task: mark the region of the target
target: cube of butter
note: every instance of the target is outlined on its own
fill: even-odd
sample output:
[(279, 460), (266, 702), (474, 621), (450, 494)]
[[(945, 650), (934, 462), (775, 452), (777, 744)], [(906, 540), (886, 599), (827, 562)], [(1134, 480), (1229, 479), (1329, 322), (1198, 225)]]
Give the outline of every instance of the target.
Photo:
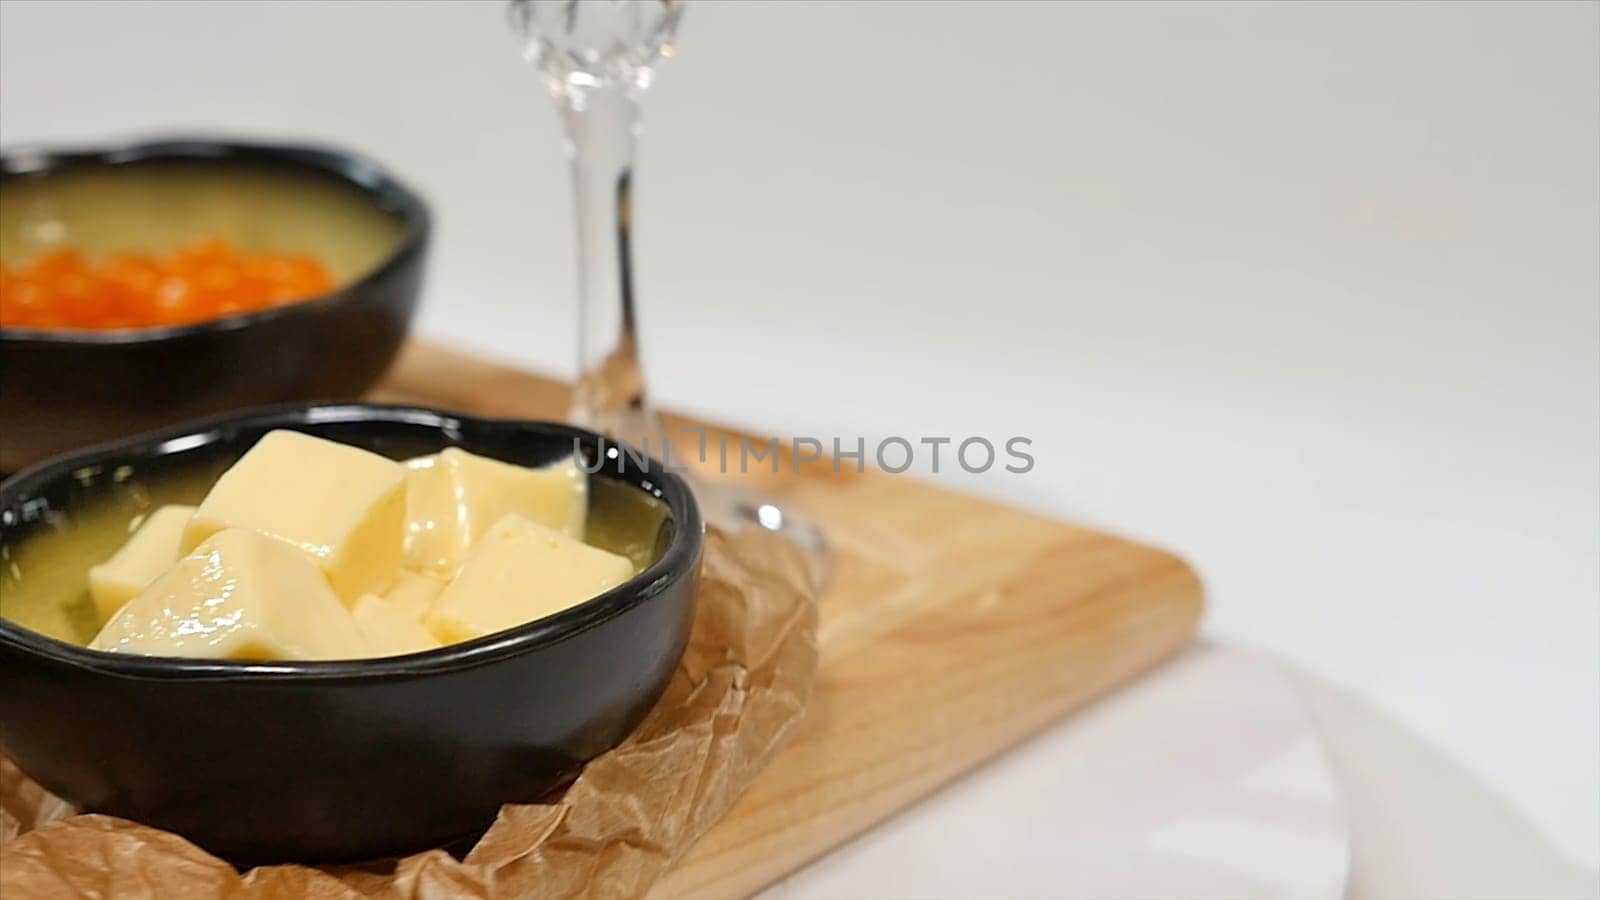
[(244, 529), (227, 529), (214, 534), (122, 607), (89, 644), (96, 649), (149, 655), (248, 660), (358, 659), (371, 653), (350, 612), (343, 606), (314, 562), (291, 544)]
[(289, 542), (311, 555), (343, 602), (353, 604), (362, 594), (383, 592), (400, 563), (404, 533), (405, 467), (369, 451), (294, 432), (280, 430), (267, 433), (233, 466), (224, 473), (198, 507), (185, 530), (183, 545), (186, 551), (224, 528), (248, 528)]
[(586, 475), (571, 457), (543, 468), (527, 468), (472, 454), (453, 447), (434, 455), (408, 462), (405, 566), (447, 578), (455, 573), (483, 533), (507, 514), (515, 513), (580, 540), (584, 537), (588, 503)]
[(123, 546), (107, 561), (90, 569), (88, 577), (91, 595), (102, 624), (109, 620), (125, 603), (145, 588), (179, 558), (182, 534), (195, 507), (169, 504), (149, 514)]
[(422, 619), (444, 587), (444, 582), (431, 576), (402, 569), (396, 573), (393, 585), (382, 597), (391, 607), (418, 621)]
[(588, 600), (628, 580), (634, 572), (627, 558), (596, 548), (512, 512), (498, 521), (481, 536), (455, 578), (443, 589), (424, 622), (444, 644), (468, 640), (542, 618)]
[(421, 622), (419, 618), (396, 606), (390, 600), (369, 593), (358, 600), (351, 612), (368, 645), (372, 656), (393, 656), (419, 652), (440, 647), (441, 643)]

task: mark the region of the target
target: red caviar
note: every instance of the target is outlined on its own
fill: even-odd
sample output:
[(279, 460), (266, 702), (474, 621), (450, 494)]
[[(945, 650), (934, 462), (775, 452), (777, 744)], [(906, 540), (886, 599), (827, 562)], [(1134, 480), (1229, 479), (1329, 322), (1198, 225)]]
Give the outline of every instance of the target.
[(318, 260), (303, 254), (243, 253), (221, 238), (206, 238), (169, 254), (120, 253), (93, 262), (75, 250), (49, 251), (17, 267), (0, 264), (0, 327), (59, 329), (118, 329), (188, 324), (285, 305), (323, 294), (334, 288), (330, 275)]

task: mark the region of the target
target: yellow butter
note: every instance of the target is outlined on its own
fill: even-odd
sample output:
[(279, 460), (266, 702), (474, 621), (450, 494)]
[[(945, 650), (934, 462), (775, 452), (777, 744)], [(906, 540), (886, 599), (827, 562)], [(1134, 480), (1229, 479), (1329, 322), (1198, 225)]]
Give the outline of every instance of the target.
[(543, 468), (527, 468), (472, 454), (453, 447), (434, 455), (407, 462), (405, 566), (447, 578), (455, 573), (483, 533), (507, 514), (515, 513), (580, 540), (584, 537), (588, 503), (586, 475), (571, 457)]
[(397, 572), (393, 585), (382, 597), (392, 607), (402, 612), (414, 620), (421, 620), (444, 587), (444, 582), (434, 577), (402, 569)]
[(588, 545), (515, 513), (504, 516), (481, 535), (455, 578), (443, 589), (424, 622), (443, 643), (464, 641), (542, 618), (583, 602), (628, 580), (634, 573), (629, 559)]
[(125, 544), (107, 561), (90, 569), (88, 577), (91, 595), (99, 615), (99, 622), (103, 624), (129, 600), (141, 591), (179, 558), (181, 538), (186, 525), (195, 508), (191, 506), (171, 505), (162, 507), (149, 514)]
[(194, 514), (184, 532), (183, 548), (188, 549), (225, 528), (248, 528), (292, 543), (311, 556), (342, 600), (350, 605), (363, 594), (383, 592), (400, 562), (404, 531), (406, 469), (401, 464), (361, 449), (290, 431), (270, 431), (219, 479)]
[(385, 598), (369, 594), (360, 598), (350, 612), (367, 642), (372, 656), (395, 656), (438, 648), (442, 644), (421, 622), (419, 618), (396, 606)]
[(127, 603), (110, 620), (89, 645), (97, 649), (151, 655), (244, 660), (296, 660), (361, 658), (372, 654), (351, 613), (341, 603), (314, 562), (291, 544), (244, 529), (226, 529), (211, 536)]

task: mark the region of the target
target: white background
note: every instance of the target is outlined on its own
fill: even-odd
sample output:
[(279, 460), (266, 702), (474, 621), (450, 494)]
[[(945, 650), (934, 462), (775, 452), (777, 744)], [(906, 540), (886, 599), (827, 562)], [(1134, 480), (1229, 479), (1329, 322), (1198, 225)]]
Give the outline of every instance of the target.
[[(1600, 71), (1600, 8), (1593, 4), (1054, 4), (698, 2), (686, 18), (679, 51), (649, 99), (637, 198), (646, 359), (658, 396), (666, 403), (780, 433), (1032, 436), (1039, 465), (1030, 475), (939, 476), (952, 485), (1151, 539), (1185, 554), (1208, 581), (1210, 638), (1275, 653), (1316, 693), (1344, 698), (1441, 758), (1575, 864), (1600, 865)], [(504, 359), (569, 374), (574, 360), (569, 196), (557, 124), (534, 74), (518, 57), (497, 4), (23, 4), (0, 4), (0, 140), (9, 145), (201, 130), (324, 140), (368, 151), (414, 182), (435, 204), (439, 226), (421, 332)], [(1449, 828), (1449, 810), (1405, 809), (1427, 828)], [(1390, 756), (1355, 754), (1380, 782)]]

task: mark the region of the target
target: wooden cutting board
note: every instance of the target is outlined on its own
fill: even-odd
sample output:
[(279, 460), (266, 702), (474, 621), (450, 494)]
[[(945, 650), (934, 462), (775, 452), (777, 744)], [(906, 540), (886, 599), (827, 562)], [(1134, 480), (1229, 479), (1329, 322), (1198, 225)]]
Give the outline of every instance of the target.
[[(1172, 655), (1193, 636), (1203, 605), (1201, 583), (1181, 559), (1156, 549), (897, 475), (812, 464), (796, 475), (786, 459), (781, 472), (738, 476), (808, 515), (824, 529), (834, 552), (832, 581), (820, 601), (820, 673), (806, 717), (788, 745), (725, 820), (710, 832), (653, 893), (652, 897), (738, 898), (754, 893), (1066, 714)], [(427, 404), (487, 416), (560, 419), (567, 407), (568, 385), (416, 342), (407, 348), (373, 400)], [(708, 433), (738, 439), (738, 432), (707, 425)]]

